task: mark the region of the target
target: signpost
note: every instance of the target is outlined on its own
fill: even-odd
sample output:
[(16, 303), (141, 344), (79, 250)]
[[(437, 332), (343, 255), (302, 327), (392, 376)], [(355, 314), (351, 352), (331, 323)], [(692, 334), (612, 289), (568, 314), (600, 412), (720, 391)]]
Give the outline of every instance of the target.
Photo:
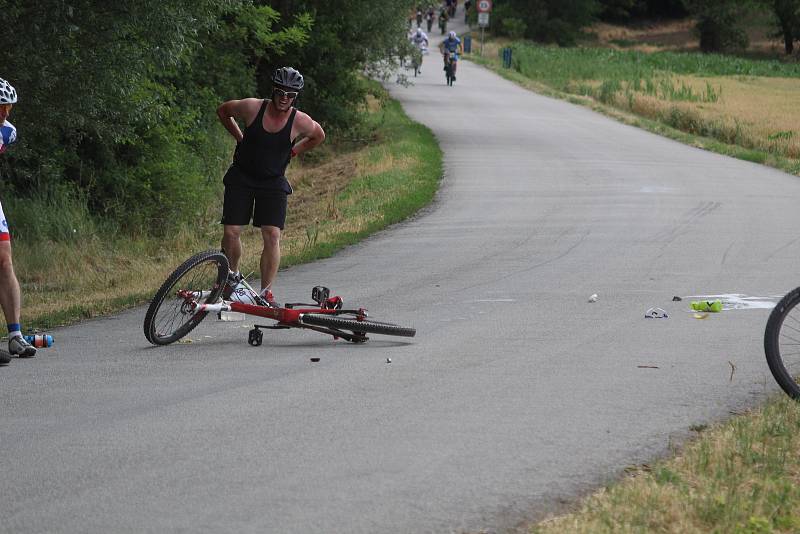
[(483, 55), (484, 31), (485, 27), (489, 26), (489, 15), (491, 11), (492, 7), (492, 0), (478, 0), (476, 5), (478, 13), (478, 23), (481, 30), (481, 55)]

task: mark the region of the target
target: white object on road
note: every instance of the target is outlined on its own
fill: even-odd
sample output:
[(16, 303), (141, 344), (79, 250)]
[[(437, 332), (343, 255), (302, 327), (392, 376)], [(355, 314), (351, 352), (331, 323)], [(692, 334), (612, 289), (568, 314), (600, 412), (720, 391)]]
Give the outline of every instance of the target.
[(598, 295), (596, 294), (592, 294), (589, 298), (588, 302), (592, 303), (597, 302), (598, 298)]

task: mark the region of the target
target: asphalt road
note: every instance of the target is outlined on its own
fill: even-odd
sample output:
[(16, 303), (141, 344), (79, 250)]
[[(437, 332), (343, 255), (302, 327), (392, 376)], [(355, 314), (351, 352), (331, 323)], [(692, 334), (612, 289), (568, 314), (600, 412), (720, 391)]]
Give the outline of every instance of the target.
[[(775, 388), (760, 347), (768, 310), (733, 310), (698, 320), (673, 295), (732, 293), (764, 296), (780, 294), (799, 284), (800, 179), (777, 171), (705, 152), (618, 123), (583, 108), (528, 92), (468, 62), (461, 63), (455, 87), (447, 87), (436, 56), (429, 56), (414, 87), (391, 86), (410, 116), (433, 129), (445, 153), (445, 175), (436, 201), (418, 216), (323, 261), (282, 271), (276, 287), (282, 300), (305, 300), (312, 286), (323, 284), (379, 317), (418, 327), (414, 340), (377, 338), (359, 347), (311, 332), (268, 332), (260, 349), (246, 345), (247, 324), (208, 320), (189, 336), (193, 343), (151, 348), (142, 335), (143, 308), (53, 332), (57, 343), (34, 358), (0, 368), (0, 532), (416, 532), (501, 531), (548, 512), (622, 473), (623, 468), (664, 454), (696, 424), (719, 420), (756, 403)], [(669, 319), (644, 319), (651, 305), (667, 309)]]

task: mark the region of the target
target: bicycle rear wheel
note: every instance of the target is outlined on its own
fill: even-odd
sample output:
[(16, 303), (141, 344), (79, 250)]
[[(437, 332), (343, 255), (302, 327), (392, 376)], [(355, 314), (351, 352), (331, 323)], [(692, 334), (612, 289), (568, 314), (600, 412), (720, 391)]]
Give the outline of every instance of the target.
[[(219, 300), (228, 272), (228, 259), (223, 253), (216, 251), (207, 251), (195, 255), (188, 259), (173, 272), (162, 285), (152, 300), (145, 316), (144, 325), (144, 334), (151, 343), (158, 345), (166, 345), (174, 342), (185, 336), (205, 318), (208, 312), (193, 312), (191, 302), (215, 303)], [(189, 292), (195, 295), (195, 299), (179, 296), (178, 292)]]
[(357, 333), (373, 333), (387, 335), (406, 337), (414, 337), (417, 332), (414, 328), (400, 326), (395, 324), (379, 322), (366, 319), (360, 321), (355, 319), (348, 319), (343, 317), (324, 314), (306, 314), (301, 317), (301, 321), (305, 324), (325, 327)]
[(796, 400), (800, 400), (800, 386), (797, 381), (800, 376), (800, 307), (800, 286), (783, 297), (772, 311), (768, 320), (765, 331), (764, 343), (766, 358), (771, 372), (778, 383), (787, 394)]

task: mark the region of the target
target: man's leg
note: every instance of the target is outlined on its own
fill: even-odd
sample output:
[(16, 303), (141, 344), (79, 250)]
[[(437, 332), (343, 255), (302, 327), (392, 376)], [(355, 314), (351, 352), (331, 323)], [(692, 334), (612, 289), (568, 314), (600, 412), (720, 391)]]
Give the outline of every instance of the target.
[(0, 306), (4, 314), (6, 322), (10, 324), (18, 324), (20, 320), (21, 297), (19, 284), (14, 272), (11, 251), (11, 245), (10, 241), (0, 241)]
[(6, 321), (9, 326), (9, 343), (8, 348), (9, 352), (22, 358), (33, 357), (37, 350), (23, 338), (20, 327), (21, 291), (13, 267), (10, 241), (4, 240), (0, 242), (0, 306), (3, 311)]
[(280, 262), (280, 245), (281, 229), (275, 226), (263, 225), (261, 230), (264, 246), (261, 257), (260, 264), (262, 291), (265, 289), (271, 289), (272, 284), (277, 274)]
[(242, 230), (242, 226), (236, 225), (224, 225), (224, 230), (221, 247), (229, 261), (229, 269), (234, 272), (239, 272), (239, 264), (242, 253), (242, 246), (240, 236)]

